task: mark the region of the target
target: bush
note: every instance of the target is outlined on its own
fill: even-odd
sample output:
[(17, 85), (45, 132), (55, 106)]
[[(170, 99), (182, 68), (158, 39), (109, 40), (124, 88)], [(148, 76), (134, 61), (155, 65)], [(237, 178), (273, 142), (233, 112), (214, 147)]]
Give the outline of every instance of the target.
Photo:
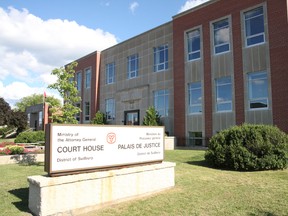
[(265, 125), (257, 125), (245, 124), (241, 126), (235, 126), (229, 129), (221, 131), (221, 132), (215, 135), (210, 139), (208, 149), (205, 154), (205, 160), (213, 166), (220, 168), (236, 170), (245, 170), (249, 171), (282, 169), (287, 168), (288, 162), (288, 135), (281, 131), (277, 127)]
[(10, 154), (13, 155), (18, 154), (22, 154), (24, 151), (24, 147), (16, 145), (10, 145), (5, 147), (9, 150), (10, 150)]
[(97, 111), (94, 118), (92, 119), (91, 123), (94, 124), (101, 125), (105, 125), (107, 123), (106, 120), (105, 114), (100, 111)]
[(14, 141), (16, 143), (31, 143), (44, 142), (45, 140), (45, 132), (43, 131), (33, 131), (29, 132), (23, 132), (18, 135)]
[(161, 117), (157, 111), (152, 105), (151, 107), (149, 107), (146, 111), (146, 115), (144, 117), (143, 121), (143, 125), (148, 126), (157, 126), (161, 125)]

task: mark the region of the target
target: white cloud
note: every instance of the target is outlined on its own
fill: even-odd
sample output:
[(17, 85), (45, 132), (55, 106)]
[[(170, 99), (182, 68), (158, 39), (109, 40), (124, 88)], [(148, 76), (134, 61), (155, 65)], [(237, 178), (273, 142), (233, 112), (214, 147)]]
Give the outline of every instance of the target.
[(43, 20), (30, 13), (27, 9), (18, 10), (12, 7), (6, 10), (0, 7), (0, 27), (1, 31), (0, 38), (0, 85), (0, 96), (7, 100), (15, 100), (34, 93), (39, 93), (37, 88), (32, 88), (27, 85), (45, 87), (56, 80), (50, 75), (51, 71), (92, 52), (98, 50), (102, 50), (116, 44), (117, 42), (116, 37), (112, 34), (101, 29), (91, 29), (78, 24), (74, 21), (55, 19)]
[(185, 3), (178, 12), (179, 13), (180, 13), (187, 10), (197, 6), (206, 2), (210, 0), (189, 0), (185, 2)]
[(137, 2), (132, 2), (130, 5), (129, 9), (130, 9), (133, 14), (134, 14), (134, 13), (137, 7), (138, 8), (139, 7), (139, 3)]

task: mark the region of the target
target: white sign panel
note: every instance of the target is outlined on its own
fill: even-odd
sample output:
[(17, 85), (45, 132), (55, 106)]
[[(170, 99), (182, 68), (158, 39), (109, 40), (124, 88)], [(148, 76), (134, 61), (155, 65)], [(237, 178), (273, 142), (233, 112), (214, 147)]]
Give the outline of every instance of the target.
[(45, 170), (49, 173), (55, 173), (75, 171), (127, 165), (160, 161), (164, 160), (164, 127), (128, 126), (106, 126), (84, 125), (50, 125), (50, 136), (49, 134), (50, 144), (48, 147), (49, 161), (49, 170)]

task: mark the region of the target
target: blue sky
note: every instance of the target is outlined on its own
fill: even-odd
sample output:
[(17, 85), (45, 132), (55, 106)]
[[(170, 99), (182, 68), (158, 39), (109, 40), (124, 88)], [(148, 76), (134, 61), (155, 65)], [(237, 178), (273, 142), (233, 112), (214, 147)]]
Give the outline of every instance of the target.
[(3, 97), (12, 107), (15, 102), (24, 97), (36, 93), (43, 93), (44, 91), (49, 95), (59, 97), (56, 93), (46, 87), (55, 81), (55, 77), (51, 77), (51, 71), (96, 50), (102, 50), (172, 20), (172, 17), (180, 12), (205, 2), (208, 0), (80, 0), (0, 0), (0, 27), (1, 31), (0, 38), (0, 97)]

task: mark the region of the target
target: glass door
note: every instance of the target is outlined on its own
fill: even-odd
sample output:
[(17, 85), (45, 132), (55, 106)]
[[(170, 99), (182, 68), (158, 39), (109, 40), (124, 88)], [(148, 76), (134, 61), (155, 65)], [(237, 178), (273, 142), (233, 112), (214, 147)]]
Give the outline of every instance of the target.
[(124, 125), (139, 125), (139, 110), (135, 110), (131, 111), (125, 111), (124, 114), (125, 118), (124, 123)]

